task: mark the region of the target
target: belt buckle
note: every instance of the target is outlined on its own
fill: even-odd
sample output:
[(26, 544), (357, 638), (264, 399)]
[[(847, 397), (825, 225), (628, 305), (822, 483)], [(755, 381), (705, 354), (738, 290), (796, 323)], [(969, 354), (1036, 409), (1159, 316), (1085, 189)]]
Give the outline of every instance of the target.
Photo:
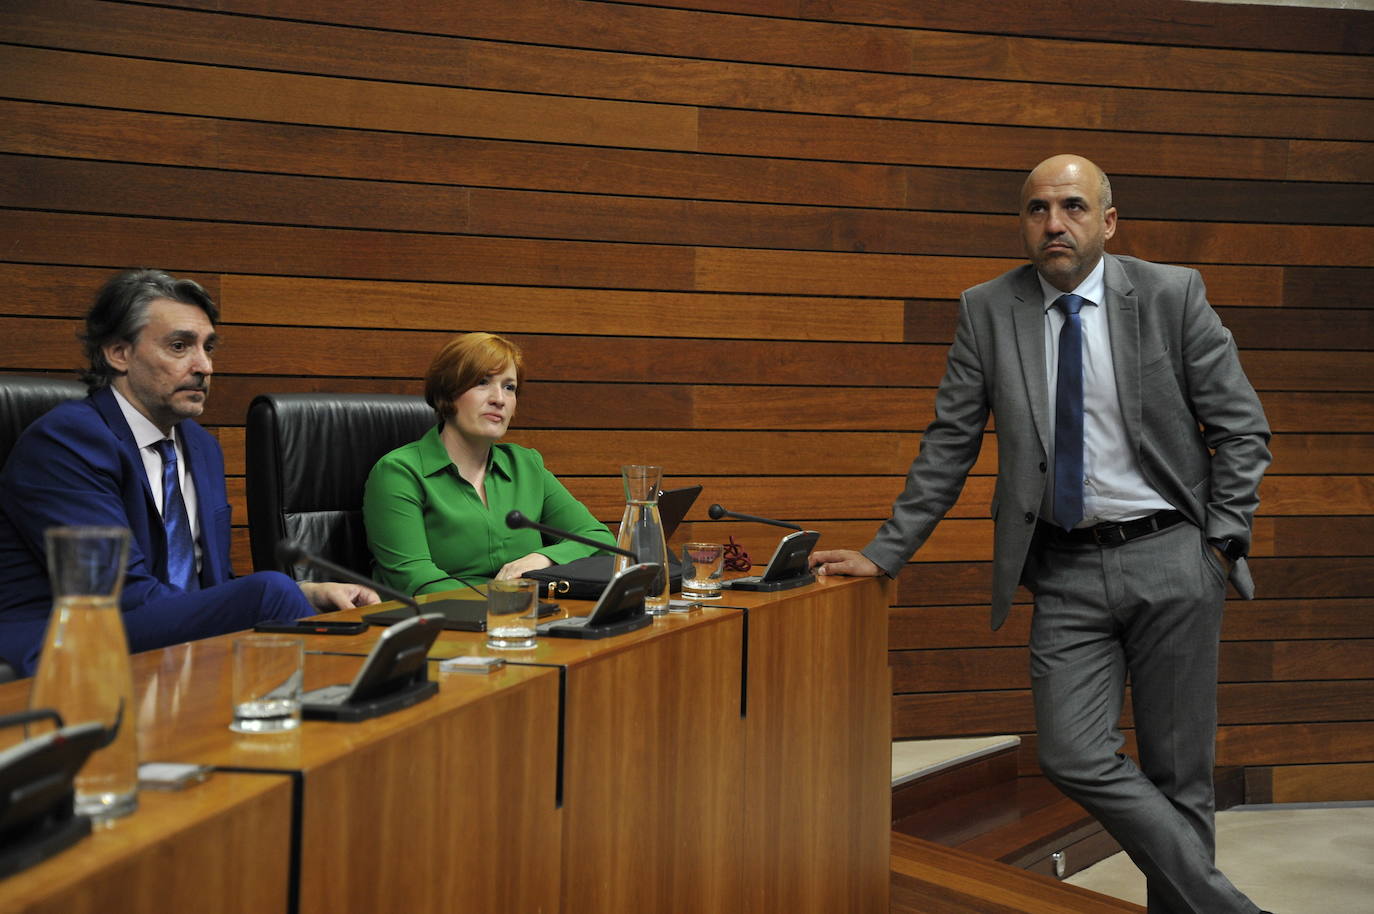
[(1094, 539), (1097, 545), (1104, 547), (1114, 547), (1123, 544), (1128, 540), (1123, 524), (1100, 524), (1092, 528)]

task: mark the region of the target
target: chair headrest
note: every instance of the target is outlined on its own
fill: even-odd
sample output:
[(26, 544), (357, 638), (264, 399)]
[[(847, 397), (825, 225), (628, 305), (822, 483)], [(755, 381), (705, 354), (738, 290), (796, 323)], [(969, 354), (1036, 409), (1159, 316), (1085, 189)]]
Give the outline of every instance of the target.
[(88, 392), (86, 386), (78, 381), (55, 377), (0, 375), (0, 468), (3, 466), (20, 435), (33, 421), (60, 403), (67, 400), (84, 398)]

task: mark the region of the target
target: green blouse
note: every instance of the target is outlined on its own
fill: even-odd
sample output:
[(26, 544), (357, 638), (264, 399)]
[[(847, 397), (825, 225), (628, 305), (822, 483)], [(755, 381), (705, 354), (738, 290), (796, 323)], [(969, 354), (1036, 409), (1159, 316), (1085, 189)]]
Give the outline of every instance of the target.
[(504, 442), (493, 445), (484, 486), (488, 502), (484, 506), (473, 485), (461, 477), (448, 455), (435, 426), (420, 439), (382, 456), (371, 472), (365, 487), (363, 514), (377, 579), (410, 595), (461, 588), (460, 579), (474, 585), (493, 577), (505, 563), (539, 551), (557, 565), (596, 553), (596, 549), (568, 541), (545, 545), (540, 533), (531, 529), (510, 530), (504, 522), (508, 511), (519, 510), (529, 518), (615, 545), (607, 529), (545, 468), (539, 451)]

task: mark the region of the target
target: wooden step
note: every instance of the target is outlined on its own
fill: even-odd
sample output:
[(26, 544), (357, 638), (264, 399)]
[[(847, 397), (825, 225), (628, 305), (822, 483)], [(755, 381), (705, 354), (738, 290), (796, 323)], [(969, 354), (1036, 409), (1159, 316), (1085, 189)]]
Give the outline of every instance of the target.
[(894, 831), (891, 837), (891, 914), (1143, 914), (1143, 907), (1069, 885), (1047, 877), (994, 861), (960, 849), (947, 847)]
[[(895, 832), (973, 853), (983, 857), (1049, 875), (1067, 876), (1121, 850), (1117, 844), (1082, 807), (1067, 798), (1043, 777), (1011, 778), (974, 790), (949, 796), (944, 801), (916, 810), (893, 823)], [(1063, 854), (1058, 868), (1053, 855)]]
[(1014, 780), (1017, 775), (1017, 755), (1020, 739), (1012, 736), (971, 739), (901, 741), (893, 743), (892, 786), (892, 818), (895, 823), (919, 811), (939, 804), (951, 797)]

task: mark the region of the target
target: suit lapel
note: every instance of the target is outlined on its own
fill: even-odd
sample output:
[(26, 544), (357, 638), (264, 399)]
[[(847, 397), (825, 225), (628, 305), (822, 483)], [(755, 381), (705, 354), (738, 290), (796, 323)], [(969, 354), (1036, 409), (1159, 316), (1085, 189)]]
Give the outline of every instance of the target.
[(138, 477), (142, 480), (147, 510), (151, 516), (158, 517), (160, 527), (160, 520), (150, 483), (143, 469), (143, 458), (128, 424), (111, 388), (105, 387), (97, 390), (90, 395), (90, 401), (106, 424), (115, 435), (132, 466), (138, 469)]
[(1045, 455), (1050, 453), (1048, 405), (1049, 401), (1046, 367), (1043, 295), (1033, 267), (1026, 267), (1013, 278), (1013, 296), (1012, 315), (1023, 380), (1029, 403), (1029, 411)]
[(1116, 259), (1110, 255), (1105, 255), (1104, 283), (1106, 312), (1118, 398), (1126, 431), (1134, 453), (1139, 454), (1142, 417), (1140, 382), (1139, 314), (1137, 297), (1133, 285)]
[(149, 573), (166, 582), (168, 553), (165, 530), (144, 465), (142, 455), (129, 425), (111, 388), (104, 387), (91, 394), (91, 403), (115, 436), (129, 463), (129, 473), (140, 480), (143, 497), (143, 515), (141, 519), (135, 518), (138, 506), (126, 503), (133, 535), (149, 567)]

